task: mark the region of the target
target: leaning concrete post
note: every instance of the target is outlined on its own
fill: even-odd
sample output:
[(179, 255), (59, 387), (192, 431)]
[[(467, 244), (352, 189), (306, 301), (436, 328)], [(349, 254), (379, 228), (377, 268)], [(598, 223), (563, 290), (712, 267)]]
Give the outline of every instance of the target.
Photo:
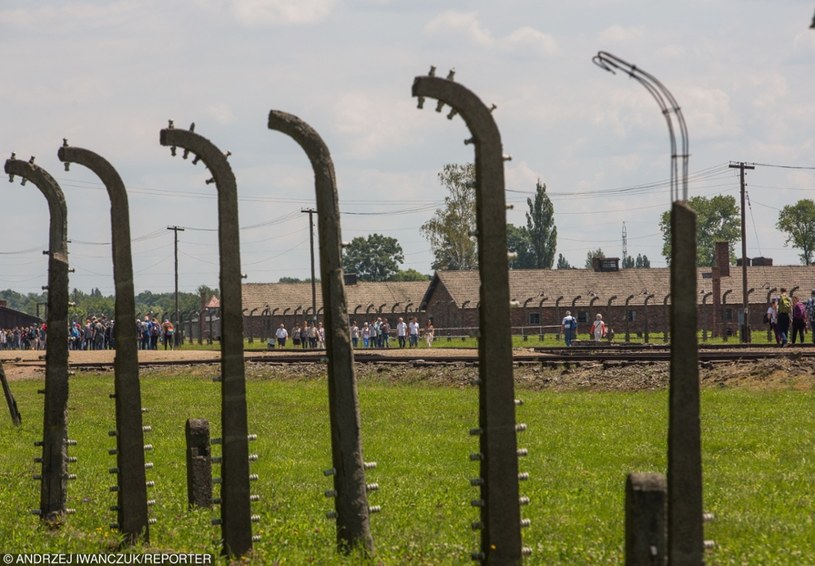
[(696, 278), (687, 276), (696, 272), (696, 215), (684, 202), (673, 202), (671, 216), (672, 257), (671, 262), (671, 329), (672, 337), (669, 402), (668, 457), (668, 530), (669, 562), (672, 566), (704, 564), (704, 555), (700, 406), (698, 363), (696, 290)]
[[(438, 99), (437, 112), (447, 103), (452, 109), (447, 118), (460, 113), (470, 130), (475, 148), (476, 198), (480, 287), (479, 320), (479, 428), (470, 432), (479, 435), (480, 452), (470, 457), (480, 461), (481, 477), (472, 482), (480, 487), (480, 498), (472, 503), (480, 508), (480, 521), (472, 526), (481, 529), (481, 550), (472, 557), (488, 564), (517, 564), (528, 551), (521, 546), (521, 527), (528, 524), (528, 519), (521, 522), (511, 338), (509, 284), (507, 251), (503, 156), (500, 134), (489, 109), (475, 94), (452, 80), (452, 71), (446, 80), (435, 77), (431, 68), (431, 76), (415, 77), (412, 90), (413, 96), (419, 97), (419, 108), (423, 106), (425, 96)], [(522, 431), (526, 425), (517, 425)]]
[(273, 110), (269, 114), (268, 127), (290, 136), (303, 148), (311, 161), (315, 176), (321, 279), (328, 360), (329, 402), (338, 548), (343, 552), (350, 552), (353, 547), (361, 546), (370, 554), (373, 550), (373, 540), (369, 526), (369, 510), (360, 429), (360, 416), (344, 282), (341, 251), (340, 216), (334, 167), (327, 147), (316, 131), (296, 116)]
[(667, 529), (666, 525), (667, 491), (665, 475), (653, 473), (632, 473), (627, 476), (625, 494), (625, 566), (654, 566), (667, 564)]
[(221, 308), (221, 391), (222, 446), (221, 523), (224, 555), (239, 557), (252, 549), (252, 522), (249, 487), (249, 462), (245, 372), (243, 352), (243, 335), (237, 187), (235, 177), (224, 153), (208, 140), (190, 130), (175, 129), (171, 121), (170, 126), (160, 132), (160, 145), (170, 146), (173, 156), (177, 145), (184, 149), (184, 158), (191, 152), (195, 155), (194, 164), (201, 160), (213, 175), (207, 183), (215, 183), (218, 193), (218, 208)]
[(128, 199), (122, 179), (110, 163), (100, 156), (86, 149), (68, 146), (66, 141), (58, 151), (58, 158), (64, 162), (67, 171), (71, 163), (77, 163), (91, 169), (105, 184), (111, 203), (112, 252), (115, 291), (115, 328), (116, 349), (114, 361), (114, 391), (116, 418), (117, 522), (118, 528), (130, 544), (140, 540), (149, 541), (149, 528), (144, 450), (145, 450), (135, 324), (135, 305), (130, 233)]
[(12, 423), (16, 426), (21, 426), (21, 416), (18, 409), (15, 398), (14, 398), (7, 380), (2, 361), (0, 361), (0, 381), (2, 384), (5, 398), (11, 415)]
[(185, 427), (186, 447), (187, 481), (188, 503), (190, 507), (194, 505), (200, 507), (211, 507), (212, 497), (211, 448), (209, 422), (205, 419), (187, 419)]
[(68, 294), (67, 211), (64, 196), (58, 184), (46, 171), (34, 164), (34, 157), (28, 162), (15, 159), (13, 154), (5, 163), (5, 170), (12, 182), (15, 174), (35, 184), (47, 200), (50, 214), (49, 249), (46, 253), (49, 257), (48, 279), (47, 343), (43, 440), (36, 445), (43, 445), (40, 506), (39, 513), (42, 519), (50, 521), (59, 519), (65, 512), (68, 474), (67, 433), (68, 369), (68, 324), (67, 320)]

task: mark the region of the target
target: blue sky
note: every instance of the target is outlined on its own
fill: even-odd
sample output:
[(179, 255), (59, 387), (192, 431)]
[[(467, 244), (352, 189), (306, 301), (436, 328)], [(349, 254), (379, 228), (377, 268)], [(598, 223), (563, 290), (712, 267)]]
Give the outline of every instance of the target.
[[(588, 249), (602, 248), (608, 256), (622, 255), (621, 226), (626, 223), (629, 255), (646, 254), (654, 266), (665, 265), (657, 218), (670, 204), (668, 130), (655, 102), (637, 82), (601, 71), (590, 60), (600, 50), (608, 51), (652, 73), (668, 87), (683, 108), (690, 138), (690, 195), (738, 194), (738, 172), (727, 167), (731, 160), (761, 163), (748, 174), (748, 255), (772, 257), (776, 264), (798, 264), (797, 253), (774, 228), (780, 207), (814, 195), (815, 176), (815, 30), (809, 30), (815, 4), (809, 0), (692, 0), (670, 3), (636, 0), (545, 1), (235, 0), (73, 2), (4, 0), (0, 7), (0, 37), (5, 75), (0, 83), (0, 155), (32, 156), (58, 180), (67, 198), (72, 288), (113, 294), (108, 197), (97, 177), (77, 165), (65, 173), (55, 154), (63, 139), (101, 154), (117, 168), (129, 191), (136, 289), (163, 292), (173, 289), (173, 234), (167, 226), (185, 226), (179, 240), (180, 290), (218, 285), (215, 191), (204, 168), (172, 157), (159, 143), (159, 132), (171, 118), (182, 128), (195, 121), (196, 131), (229, 152), (239, 190), (242, 266), (248, 282), (273, 282), (284, 276), (309, 277), (307, 216), (299, 211), (315, 203), (312, 170), (299, 145), (265, 126), (269, 109), (295, 113), (319, 132), (331, 150), (337, 174), (344, 240), (377, 232), (397, 238), (406, 253), (403, 267), (431, 273), (432, 252), (418, 229), (445, 197), (435, 175), (445, 163), (471, 161), (473, 148), (462, 143), (469, 135), (461, 119), (434, 113), (432, 103), (419, 111), (409, 92), (414, 77), (437, 65), (440, 75), (455, 67), (456, 79), (497, 109), (494, 114), (511, 161), (506, 163), (508, 221), (519, 225), (538, 178), (546, 183), (555, 207), (559, 251), (574, 265), (583, 265)], [(0, 263), (0, 288), (36, 292), (46, 283), (47, 205), (35, 187), (6, 184)]]

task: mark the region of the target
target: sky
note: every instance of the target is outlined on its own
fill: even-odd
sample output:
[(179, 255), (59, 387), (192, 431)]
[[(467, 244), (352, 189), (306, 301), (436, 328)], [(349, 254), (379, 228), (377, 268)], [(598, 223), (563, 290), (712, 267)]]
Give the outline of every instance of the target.
[[(64, 138), (107, 159), (122, 176), (128, 192), (136, 291), (171, 292), (174, 288), (174, 233), (168, 226), (185, 227), (178, 235), (179, 291), (194, 292), (201, 285), (218, 287), (217, 194), (203, 165), (174, 158), (158, 139), (171, 118), (179, 128), (194, 122), (196, 131), (227, 152), (238, 183), (241, 267), (247, 282), (276, 282), (282, 277), (309, 278), (309, 216), (301, 210), (315, 206), (313, 170), (296, 142), (266, 126), (272, 108), (297, 115), (319, 133), (331, 151), (337, 178), (343, 241), (376, 233), (396, 238), (405, 252), (403, 268), (431, 274), (432, 250), (419, 229), (443, 203), (445, 192), (436, 175), (445, 164), (473, 161), (473, 148), (462, 143), (470, 134), (461, 118), (436, 113), (432, 102), (419, 111), (410, 90), (414, 77), (436, 66), (441, 77), (454, 68), (456, 79), (490, 105), (510, 161), (505, 162), (507, 221), (521, 226), (537, 181), (545, 183), (555, 210), (559, 252), (574, 266), (583, 267), (588, 251), (601, 248), (607, 257), (621, 257), (624, 225), (629, 255), (646, 254), (653, 267), (665, 266), (658, 217), (670, 207), (670, 147), (665, 120), (647, 90), (623, 74), (612, 75), (591, 63), (597, 51), (607, 51), (656, 76), (677, 99), (687, 124), (690, 150), (688, 196), (739, 195), (739, 173), (730, 162), (756, 163), (747, 174), (747, 255), (773, 258), (775, 266), (801, 263), (775, 226), (781, 207), (815, 195), (815, 30), (810, 29), (815, 3), (811, 0), (687, 0), (669, 3), (650, 0), (503, 0), (178, 0), (53, 1), (1, 0), (0, 37), (4, 72), (0, 84), (0, 155), (35, 160), (58, 181), (67, 201), (71, 288), (113, 294), (109, 198), (99, 178), (78, 164), (66, 172), (56, 153)], [(17, 181), (4, 187), (0, 265), (0, 289), (39, 293), (47, 281), (48, 208), (35, 186)]]

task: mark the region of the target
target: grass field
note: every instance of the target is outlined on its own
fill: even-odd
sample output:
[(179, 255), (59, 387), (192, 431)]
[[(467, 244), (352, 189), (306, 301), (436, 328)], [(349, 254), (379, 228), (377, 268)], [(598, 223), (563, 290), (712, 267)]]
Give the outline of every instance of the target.
[[(524, 531), (524, 544), (534, 549), (528, 564), (622, 564), (624, 483), (627, 472), (666, 470), (666, 392), (621, 393), (516, 391), (525, 404), (517, 409), (518, 420), (530, 428), (519, 436), (519, 446), (529, 448), (529, 456), (521, 460), (521, 470), (530, 472), (530, 480), (521, 484), (521, 493), (532, 500), (521, 512), (533, 525)], [(470, 527), (478, 512), (469, 502), (478, 495), (467, 480), (477, 475), (477, 464), (467, 458), (478, 447), (467, 431), (477, 424), (477, 390), (468, 388), (431, 386), (407, 377), (401, 382), (372, 368), (359, 377), (365, 459), (379, 462), (376, 469), (367, 471), (367, 481), (380, 483), (380, 490), (369, 495), (371, 505), (382, 505), (382, 513), (371, 516), (377, 561), (382, 564), (470, 564), (469, 553), (478, 549), (478, 536)], [(702, 396), (705, 508), (718, 518), (706, 526), (705, 537), (719, 544), (707, 557), (709, 564), (815, 564), (815, 486), (813, 388), (705, 388)], [(261, 457), (250, 469), (261, 477), (252, 487), (262, 497), (252, 508), (262, 518), (253, 531), (262, 536), (251, 562), (259, 564), (357, 564), (361, 557), (337, 557), (333, 522), (325, 518), (333, 503), (322, 494), (332, 486), (321, 470), (331, 467), (327, 410), (327, 387), (323, 378), (261, 375), (248, 381), (250, 431), (260, 438), (249, 447)], [(33, 443), (41, 433), (42, 396), (36, 394), (40, 381), (18, 381), (11, 383), (25, 422), (15, 429), (4, 412), (0, 427), (0, 552), (103, 552), (116, 546), (117, 538), (108, 525), (114, 521), (111, 467), (115, 459), (106, 452), (115, 445), (106, 432), (114, 427), (111, 374), (80, 374), (70, 379), (69, 436), (79, 442), (70, 452), (80, 460), (70, 468), (79, 478), (69, 484), (69, 507), (77, 509), (59, 530), (47, 530), (27, 511), (38, 506), (39, 488), (32, 475), (39, 472)], [(147, 457), (156, 465), (147, 475), (157, 483), (149, 496), (156, 499), (150, 545), (140, 550), (218, 553), (219, 528), (209, 525), (218, 510), (188, 510), (186, 500), (184, 425), (187, 417), (208, 418), (217, 437), (219, 424), (219, 386), (206, 375), (147, 373), (142, 378), (143, 405), (151, 410), (144, 419), (154, 429), (145, 440), (156, 447)]]

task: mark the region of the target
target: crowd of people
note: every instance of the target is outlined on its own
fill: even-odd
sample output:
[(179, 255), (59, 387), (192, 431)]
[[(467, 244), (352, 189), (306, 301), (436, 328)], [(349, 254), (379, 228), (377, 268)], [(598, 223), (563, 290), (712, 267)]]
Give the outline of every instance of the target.
[(44, 350), (46, 343), (46, 328), (45, 324), (40, 325), (36, 324), (6, 329), (0, 329), (0, 350)]
[(763, 321), (770, 327), (778, 346), (785, 347), (791, 344), (796, 344), (796, 338), (799, 344), (804, 344), (807, 329), (811, 331), (813, 343), (815, 343), (815, 333), (812, 328), (815, 323), (815, 288), (811, 292), (811, 296), (804, 303), (798, 295), (789, 296), (786, 288), (781, 288), (778, 296), (772, 297)]
[[(412, 316), (407, 322), (400, 316), (393, 327), (387, 318), (378, 317), (369, 321), (364, 321), (360, 327), (356, 320), (351, 322), (350, 331), (353, 348), (389, 348), (394, 347), (403, 348), (407, 347), (418, 348), (420, 336), (423, 336), (428, 347), (432, 347), (435, 331), (432, 321), (428, 320), (422, 329), (417, 318)], [(277, 329), (274, 338), (270, 338), (268, 344), (270, 348), (274, 347), (285, 348), (290, 338), (294, 348), (311, 349), (325, 349), (325, 329), (322, 322), (315, 323), (304, 322), (297, 323), (290, 333), (282, 322)]]

